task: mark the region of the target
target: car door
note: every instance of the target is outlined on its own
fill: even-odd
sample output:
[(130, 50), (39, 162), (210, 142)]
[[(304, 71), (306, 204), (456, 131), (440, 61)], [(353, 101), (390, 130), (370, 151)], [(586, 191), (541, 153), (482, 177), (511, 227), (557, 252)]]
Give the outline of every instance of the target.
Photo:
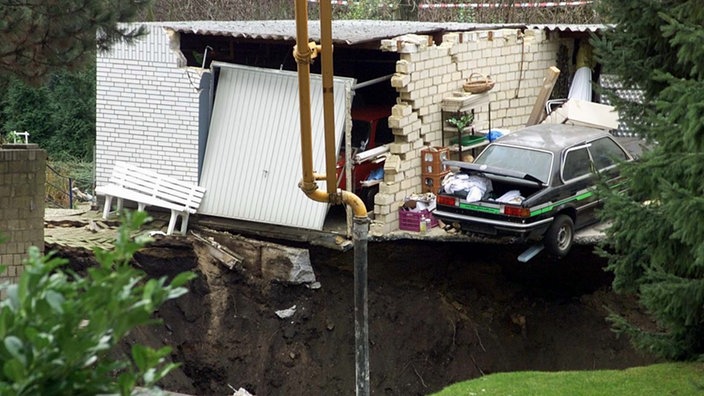
[(594, 165), (594, 169), (605, 182), (611, 187), (616, 187), (621, 183), (620, 178), (619, 163), (632, 160), (631, 156), (626, 150), (610, 137), (603, 137), (593, 141), (590, 145), (589, 150)]
[(574, 207), (576, 213), (575, 222), (575, 228), (580, 228), (588, 224), (593, 223), (596, 219), (594, 211), (597, 205), (596, 198), (592, 190), (595, 179), (593, 163), (589, 150), (590, 144), (585, 144), (568, 149), (565, 153), (561, 171), (561, 178), (564, 184), (563, 187), (567, 196), (564, 206)]

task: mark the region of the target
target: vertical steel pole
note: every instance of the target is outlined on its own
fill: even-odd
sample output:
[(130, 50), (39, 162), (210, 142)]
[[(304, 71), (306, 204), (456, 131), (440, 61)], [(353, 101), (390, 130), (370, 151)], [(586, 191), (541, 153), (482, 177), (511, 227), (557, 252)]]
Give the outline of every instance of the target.
[(369, 354), (368, 331), (368, 295), (367, 272), (368, 263), (367, 259), (368, 255), (368, 234), (370, 221), (368, 217), (361, 217), (355, 216), (353, 226), (354, 269), (355, 333), (356, 382), (356, 396), (370, 396), (370, 377)]
[(73, 209), (74, 208), (73, 203), (73, 190), (72, 192), (73, 186), (73, 180), (72, 178), (68, 178), (68, 187), (69, 205), (69, 209)]

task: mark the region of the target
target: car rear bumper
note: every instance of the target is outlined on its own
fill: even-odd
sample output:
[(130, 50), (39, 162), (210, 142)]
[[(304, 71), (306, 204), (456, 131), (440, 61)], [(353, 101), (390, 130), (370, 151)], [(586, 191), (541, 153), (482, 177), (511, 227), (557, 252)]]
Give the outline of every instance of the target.
[(547, 230), (553, 220), (553, 217), (544, 218), (528, 223), (518, 223), (509, 221), (493, 219), (467, 215), (444, 211), (435, 209), (433, 215), (449, 223), (456, 222), (460, 223), (463, 230), (478, 233), (490, 235), (507, 235), (516, 236), (523, 239), (535, 239), (541, 237)]

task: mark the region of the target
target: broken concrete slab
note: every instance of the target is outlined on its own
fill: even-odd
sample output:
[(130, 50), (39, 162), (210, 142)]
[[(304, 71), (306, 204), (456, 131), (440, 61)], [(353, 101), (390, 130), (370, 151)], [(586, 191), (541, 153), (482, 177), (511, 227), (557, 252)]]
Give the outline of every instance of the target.
[(191, 232), (192, 236), (199, 242), (203, 244), (208, 254), (215, 259), (226, 266), (232, 271), (237, 265), (242, 263), (244, 259), (239, 255), (216, 242), (215, 242), (213, 238), (206, 238), (195, 232)]
[(218, 250), (233, 252), (241, 261), (235, 268), (246, 273), (250, 276), (256, 277), (268, 282), (277, 282), (298, 285), (316, 283), (316, 277), (310, 259), (309, 251), (305, 249), (286, 246), (274, 243), (251, 239), (240, 236), (208, 229), (203, 229), (197, 234), (202, 238), (213, 241), (210, 245), (218, 244), (221, 248)]
[(305, 284), (315, 282), (316, 280), (310, 260), (309, 251), (306, 249), (293, 248), (280, 245), (270, 244), (266, 243), (262, 247), (261, 262), (262, 274), (269, 279), (281, 282), (293, 284)]

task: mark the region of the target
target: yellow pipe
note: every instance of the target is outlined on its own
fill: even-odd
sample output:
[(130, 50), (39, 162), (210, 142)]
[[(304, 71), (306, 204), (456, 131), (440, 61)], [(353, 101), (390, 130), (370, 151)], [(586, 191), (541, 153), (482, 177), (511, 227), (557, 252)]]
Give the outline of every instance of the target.
[(300, 186), (306, 194), (310, 191), (317, 189), (313, 176), (312, 143), (310, 104), (310, 73), (311, 51), (308, 45), (307, 12), (307, 0), (296, 0), (295, 5), (296, 28), (297, 34), (296, 46), (294, 49), (294, 57), (298, 64), (299, 101), (300, 109), (300, 121), (302, 164), (303, 180)]
[[(321, 63), (322, 74), (325, 144), (326, 152), (325, 156), (326, 164), (326, 174), (331, 175), (336, 174), (335, 139), (334, 110), (333, 56), (332, 27), (331, 17), (332, 13), (331, 2), (326, 1), (319, 2), (320, 9), (321, 41), (321, 52), (322, 56)], [(336, 183), (337, 179), (332, 177), (327, 180), (327, 192), (335, 191), (337, 187)]]
[[(323, 202), (335, 204), (344, 204), (350, 206), (355, 217), (367, 217), (368, 213), (363, 200), (353, 193), (339, 189), (336, 194), (328, 194), (327, 192), (317, 189), (317, 183), (315, 189), (305, 189), (303, 181), (299, 182), (299, 188), (311, 199), (318, 202)], [(323, 180), (327, 180), (326, 175), (316, 174), (314, 172), (313, 176), (315, 181)]]
[(355, 217), (362, 218), (367, 218), (367, 212), (366, 207), (363, 201), (358, 196), (351, 192), (342, 190), (340, 193), (342, 202), (347, 205), (351, 208), (353, 212)]
[[(336, 191), (336, 178), (332, 177), (328, 178), (324, 175), (317, 175), (313, 172), (312, 149), (312, 139), (310, 105), (310, 65), (313, 52), (308, 44), (307, 15), (307, 0), (296, 0), (295, 5), (296, 28), (297, 34), (294, 56), (298, 65), (299, 96), (300, 114), (301, 144), (303, 176), (299, 186), (306, 196), (315, 201), (349, 205), (356, 217), (367, 218), (367, 211), (362, 199), (352, 193), (345, 191)], [(334, 136), (334, 120), (332, 116), (326, 116), (326, 170), (328, 175), (335, 175)], [(330, 104), (323, 103), (326, 113), (332, 114), (332, 71), (331, 10), (325, 16), (321, 15), (321, 20), (326, 18), (331, 25), (325, 40), (329, 40), (329, 46), (330, 52), (326, 58), (329, 63), (329, 90)], [(315, 180), (327, 180), (327, 192), (319, 190)], [(331, 125), (330, 132), (332, 136), (328, 138), (328, 121)], [(325, 69), (323, 81), (327, 73)], [(332, 171), (330, 171), (330, 163), (332, 163)]]
[[(319, 3), (321, 8), (321, 37), (323, 56), (323, 87), (326, 154), (326, 175), (315, 175), (312, 171), (312, 158), (311, 140), (309, 76), (310, 70), (308, 62), (304, 65), (304, 61), (310, 61), (310, 53), (304, 59), (295, 48), (294, 55), (298, 63), (299, 89), (303, 163), (303, 180), (298, 185), (308, 197), (316, 201), (336, 204), (343, 203), (347, 204), (355, 214), (353, 228), (354, 262), (354, 299), (356, 396), (366, 396), (370, 394), (369, 366), (367, 264), (367, 246), (369, 226), (369, 220), (365, 206), (362, 200), (354, 194), (347, 191), (335, 192), (336, 187), (334, 147), (334, 128), (332, 92), (332, 59), (331, 8), (330, 3), (325, 0)], [(307, 39), (307, 0), (296, 0), (297, 48), (303, 48)], [(318, 191), (316, 180), (327, 180), (327, 192)]]

